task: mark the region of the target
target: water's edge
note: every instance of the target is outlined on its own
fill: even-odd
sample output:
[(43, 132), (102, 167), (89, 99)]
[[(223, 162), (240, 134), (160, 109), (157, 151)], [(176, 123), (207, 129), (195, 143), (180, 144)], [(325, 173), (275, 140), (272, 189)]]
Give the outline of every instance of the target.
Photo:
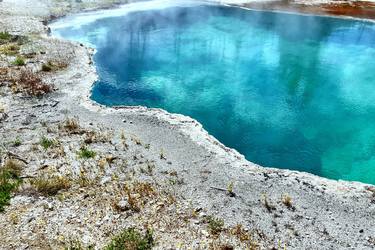
[[(306, 172), (296, 170), (284, 169), (273, 167), (263, 167), (248, 160), (239, 152), (236, 149), (228, 147), (206, 131), (200, 122), (189, 116), (176, 113), (172, 113), (160, 108), (155, 108), (138, 105), (132, 106), (131, 105), (109, 106), (104, 105), (97, 102), (91, 98), (93, 87), (98, 79), (95, 62), (93, 58), (96, 52), (93, 48), (85, 47), (89, 52), (92, 72), (86, 76), (87, 82), (80, 89), (79, 96), (76, 96), (78, 92), (72, 91), (71, 95), (76, 97), (80, 102), (81, 105), (91, 111), (102, 114), (106, 114), (126, 112), (138, 113), (144, 115), (157, 118), (176, 126), (191, 138), (198, 145), (204, 145), (209, 150), (216, 151), (218, 148), (221, 152), (220, 155), (231, 159), (237, 161), (240, 166), (249, 166), (283, 172), (298, 173), (323, 180), (358, 185), (358, 184), (367, 186), (372, 184), (363, 183), (359, 181), (353, 181), (340, 179), (336, 180)], [(225, 3), (226, 2), (215, 3), (208, 1), (198, 1), (198, 4), (206, 5), (217, 5), (254, 11), (282, 13), (289, 14), (307, 16), (318, 16), (338, 19), (351, 20), (357, 20), (374, 23), (374, 20), (363, 19), (343, 16), (323, 15), (319, 15), (273, 10), (258, 10)], [(126, 9), (131, 5), (138, 5), (144, 3), (134, 3), (117, 6), (115, 9), (109, 9), (84, 12), (85, 15), (95, 15), (98, 13), (109, 16), (107, 12), (116, 11), (121, 11), (121, 9)], [(52, 27), (60, 22), (61, 18), (56, 18), (48, 25)], [(161, 0), (162, 3), (167, 3), (166, 8), (171, 7), (167, 4), (173, 4), (170, 6), (178, 6), (169, 0)], [(71, 17), (83, 14), (82, 12), (62, 17), (62, 18)], [(52, 34), (52, 38), (66, 40), (59, 37), (54, 37)], [(184, 4), (190, 4), (192, 1), (185, 1)], [(78, 44), (80, 43), (68, 40), (72, 43)], [(153, 1), (155, 6), (158, 1)], [(195, 0), (193, 4), (197, 4)]]

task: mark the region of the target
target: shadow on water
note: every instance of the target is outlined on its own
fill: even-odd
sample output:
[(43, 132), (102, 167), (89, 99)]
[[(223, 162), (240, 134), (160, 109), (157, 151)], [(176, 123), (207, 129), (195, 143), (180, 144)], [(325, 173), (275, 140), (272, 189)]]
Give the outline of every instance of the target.
[(265, 12), (248, 11), (236, 8), (204, 6), (185, 8), (178, 7), (152, 11), (131, 13), (125, 16), (102, 19), (76, 29), (66, 28), (57, 31), (61, 36), (75, 40), (88, 41), (98, 49), (95, 59), (100, 79), (93, 88), (92, 98), (100, 103), (108, 105), (141, 105), (164, 108), (169, 111), (189, 115), (201, 122), (208, 131), (226, 145), (237, 149), (250, 160), (260, 165), (301, 170), (336, 179), (341, 178), (375, 183), (375, 142), (375, 112), (374, 108), (375, 94), (371, 94), (375, 83), (375, 78), (371, 72), (375, 72), (375, 29), (373, 24), (358, 21)]

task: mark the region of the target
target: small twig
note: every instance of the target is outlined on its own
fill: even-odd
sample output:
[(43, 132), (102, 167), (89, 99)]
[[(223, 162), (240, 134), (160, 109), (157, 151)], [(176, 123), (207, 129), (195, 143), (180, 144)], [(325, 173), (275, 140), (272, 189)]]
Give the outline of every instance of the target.
[(49, 165), (45, 164), (41, 166), (38, 170), (42, 170), (49, 167)]
[(55, 103), (50, 106), (55, 107), (60, 103), (60, 102), (61, 101), (55, 101)]
[(227, 192), (227, 190), (222, 188), (215, 187), (211, 186), (210, 188), (215, 189), (221, 191)]
[(7, 152), (8, 156), (9, 156), (16, 159), (21, 161), (25, 163), (26, 164), (28, 164), (28, 161), (27, 161), (18, 155), (12, 152), (8, 151)]
[(19, 178), (24, 179), (28, 179), (35, 178), (38, 176), (25, 175), (23, 176), (19, 176)]
[(212, 187), (209, 188), (216, 189), (217, 190), (226, 192), (230, 197), (235, 197), (236, 195), (233, 191), (229, 191), (226, 189), (221, 188), (217, 187), (210, 186)]

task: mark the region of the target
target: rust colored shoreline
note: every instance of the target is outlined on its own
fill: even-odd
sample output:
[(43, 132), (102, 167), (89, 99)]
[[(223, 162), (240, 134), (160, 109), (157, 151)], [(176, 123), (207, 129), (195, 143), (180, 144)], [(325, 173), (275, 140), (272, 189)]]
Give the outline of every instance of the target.
[(242, 7), (261, 10), (272, 10), (293, 12), (297, 12), (307, 14), (327, 15), (336, 16), (343, 16), (356, 18), (367, 19), (375, 20), (375, 2), (364, 1), (346, 2), (335, 2), (320, 4), (309, 5), (305, 4), (297, 3), (287, 0), (286, 1), (282, 1), (262, 2), (256, 2), (239, 5)]

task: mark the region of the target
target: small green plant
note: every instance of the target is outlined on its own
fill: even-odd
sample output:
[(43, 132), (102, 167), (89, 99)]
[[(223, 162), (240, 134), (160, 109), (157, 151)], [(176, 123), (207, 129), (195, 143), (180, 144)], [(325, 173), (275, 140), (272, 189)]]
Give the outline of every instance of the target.
[(0, 33), (0, 40), (9, 40), (13, 37), (12, 36), (9, 32), (5, 31), (1, 32)]
[(234, 183), (232, 181), (228, 184), (227, 188), (227, 192), (230, 197), (235, 197), (236, 195), (233, 190), (234, 188)]
[(16, 137), (16, 138), (13, 143), (13, 146), (17, 147), (21, 145), (22, 143), (19, 137)]
[(62, 177), (48, 177), (50, 178), (44, 177), (40, 177), (31, 181), (30, 183), (36, 190), (38, 192), (46, 196), (52, 196), (57, 194), (60, 190), (64, 190), (69, 189), (71, 185), (70, 181), (66, 178)]
[(220, 234), (220, 233), (224, 228), (224, 221), (222, 219), (216, 218), (212, 216), (208, 216), (207, 220), (208, 222), (208, 228), (211, 234), (216, 235)]
[(11, 63), (16, 66), (21, 66), (25, 65), (25, 61), (22, 57), (18, 56), (17, 55), (16, 59)]
[(84, 247), (82, 243), (80, 242), (82, 241), (76, 240), (71, 240), (68, 245), (67, 244), (64, 248), (64, 250), (90, 250), (95, 248), (93, 247), (95, 246), (91, 245), (87, 247)]
[(84, 159), (94, 158), (96, 156), (96, 152), (93, 151), (85, 147), (82, 147), (78, 152), (79, 159), (80, 158), (86, 158)]
[(0, 44), (3, 44), (8, 42), (14, 37), (7, 31), (3, 31), (1, 32), (0, 33)]
[(40, 141), (40, 144), (45, 150), (49, 148), (55, 144), (55, 141), (51, 139), (47, 138), (43, 136)]
[(0, 212), (3, 212), (6, 205), (9, 205), (9, 202), (11, 198), (11, 193), (16, 190), (22, 181), (19, 177), (20, 171), (21, 171), (21, 167), (15, 160), (9, 159), (8, 159), (0, 170)]
[(147, 230), (145, 234), (146, 235), (143, 235), (137, 230), (133, 228), (129, 228), (124, 230), (119, 234), (113, 238), (109, 244), (103, 249), (108, 250), (149, 250), (153, 248), (154, 242), (153, 235), (151, 230)]

